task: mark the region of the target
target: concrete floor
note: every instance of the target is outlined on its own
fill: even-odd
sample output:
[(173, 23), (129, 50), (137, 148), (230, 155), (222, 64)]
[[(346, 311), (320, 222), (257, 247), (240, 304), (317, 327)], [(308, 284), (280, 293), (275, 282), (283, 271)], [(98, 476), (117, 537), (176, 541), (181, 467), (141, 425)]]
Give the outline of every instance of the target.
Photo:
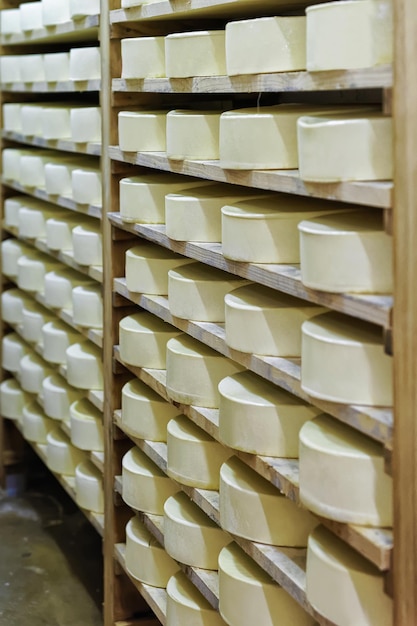
[(25, 493), (20, 498), (12, 497), (0, 492), (0, 626), (101, 626), (102, 570), (101, 539), (96, 532), (53, 477), (42, 466), (37, 460), (33, 459), (30, 472), (31, 480)]

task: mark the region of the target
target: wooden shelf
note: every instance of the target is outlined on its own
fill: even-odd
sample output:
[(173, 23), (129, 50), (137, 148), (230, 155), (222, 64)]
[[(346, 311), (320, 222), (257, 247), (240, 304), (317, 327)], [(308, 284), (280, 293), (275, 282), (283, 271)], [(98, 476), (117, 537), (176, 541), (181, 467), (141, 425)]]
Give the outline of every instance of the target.
[(288, 294), (352, 316), (356, 318), (371, 322), (387, 328), (391, 326), (391, 318), (393, 302), (393, 296), (348, 294), (336, 294), (305, 288), (301, 281), (301, 273), (299, 265), (255, 264), (237, 262), (226, 259), (222, 253), (222, 247), (220, 243), (179, 242), (168, 238), (165, 233), (165, 225), (131, 224), (122, 221), (119, 213), (109, 213), (108, 217), (114, 226), (128, 232), (158, 244), (175, 252), (225, 271)]
[(72, 199), (67, 197), (48, 194), (44, 189), (25, 186), (16, 181), (7, 180), (2, 177), (2, 184), (7, 187), (39, 199), (72, 211), (100, 219), (102, 215), (102, 211), (101, 207), (94, 205), (86, 205), (77, 203)]
[(10, 46), (40, 43), (53, 43), (86, 41), (98, 39), (99, 15), (92, 15), (79, 20), (75, 20), (52, 26), (48, 26), (21, 33), (7, 35), (3, 34), (0, 38), (0, 45), (5, 46)]
[[(83, 450), (86, 456), (95, 466), (101, 473), (104, 473), (104, 452), (93, 451)], [(71, 426), (69, 421), (62, 420), (60, 423), (61, 428), (66, 435), (71, 439)], [(39, 397), (38, 400), (39, 403)]]
[(392, 199), (393, 185), (391, 181), (350, 182), (332, 183), (308, 183), (301, 180), (297, 170), (227, 170), (222, 168), (219, 161), (214, 160), (208, 161), (177, 161), (168, 159), (165, 153), (161, 152), (124, 152), (117, 146), (109, 146), (108, 153), (111, 159), (144, 167), (216, 181), (303, 196), (312, 197), (370, 206), (387, 209), (392, 207)]
[(4, 83), (0, 83), (0, 90), (4, 92), (32, 94), (39, 93), (75, 93), (96, 92), (100, 92), (101, 88), (101, 82), (98, 78), (93, 80), (83, 81), (69, 81), (53, 82), (49, 83), (44, 81), (29, 83), (22, 82)]
[(3, 140), (15, 142), (38, 147), (73, 153), (97, 156), (101, 156), (101, 143), (96, 142), (78, 143), (66, 139), (52, 140), (41, 137), (29, 136), (14, 132), (2, 130), (1, 135)]

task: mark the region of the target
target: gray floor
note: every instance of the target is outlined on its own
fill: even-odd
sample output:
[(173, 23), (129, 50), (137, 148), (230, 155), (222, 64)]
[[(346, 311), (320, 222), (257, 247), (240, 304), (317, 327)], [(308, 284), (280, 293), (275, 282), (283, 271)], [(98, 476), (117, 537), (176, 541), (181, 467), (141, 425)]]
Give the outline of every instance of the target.
[(101, 539), (52, 476), (46, 474), (35, 462), (35, 470), (32, 474), (31, 484), (21, 498), (14, 498), (0, 492), (0, 626), (101, 626), (102, 572)]

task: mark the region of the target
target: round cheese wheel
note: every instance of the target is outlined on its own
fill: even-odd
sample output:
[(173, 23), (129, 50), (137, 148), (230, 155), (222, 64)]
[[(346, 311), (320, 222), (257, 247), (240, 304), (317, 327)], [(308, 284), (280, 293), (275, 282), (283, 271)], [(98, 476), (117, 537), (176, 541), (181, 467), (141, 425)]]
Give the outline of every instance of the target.
[(147, 312), (140, 312), (133, 315), (130, 315), (122, 319), (119, 324), (119, 338), (120, 356), (123, 361), (133, 366), (160, 369), (166, 368), (166, 347), (168, 340), (182, 333), (179, 330)]
[(57, 271), (62, 267), (62, 264), (49, 258), (45, 255), (32, 250), (30, 253), (22, 255), (18, 260), (18, 264), (17, 283), (20, 288), (30, 292), (38, 292), (43, 293), (45, 285), (44, 284), (45, 276), (48, 272)]
[(186, 335), (183, 334), (167, 342), (167, 373), (166, 386), (168, 394), (174, 401), (190, 405), (202, 406), (210, 408), (218, 408), (219, 402), (218, 384), (222, 378), (236, 373), (244, 368), (231, 360), (224, 357), (206, 345)]
[(12, 9), (3, 9), (1, 12), (0, 31), (4, 36), (21, 33), (20, 11), (19, 7)]
[(3, 127), (5, 131), (11, 132), (22, 133), (21, 114), (21, 109), (22, 105), (18, 103), (7, 103), (2, 105), (3, 121)]
[(64, 82), (69, 81), (69, 52), (60, 52), (56, 53), (50, 53), (44, 54), (44, 69), (46, 82)]
[(72, 237), (74, 260), (81, 265), (89, 266), (92, 265), (102, 266), (103, 261), (102, 238), (99, 225), (84, 224), (76, 226), (72, 231)]
[(46, 222), (46, 244), (50, 250), (67, 251), (72, 251), (72, 230), (80, 221), (79, 217), (72, 216), (67, 213), (63, 216), (49, 218)]
[(66, 351), (67, 377), (68, 383), (80, 389), (92, 390), (91, 389), (103, 390), (103, 366), (101, 350), (89, 341), (83, 341), (85, 342), (72, 344)]
[(166, 76), (173, 78), (184, 78), (198, 76), (215, 76), (226, 74), (225, 30), (208, 30), (206, 31), (184, 32), (169, 34), (165, 39), (166, 67)]
[(315, 620), (303, 610), (301, 606), (260, 567), (234, 543), (230, 543), (219, 553), (219, 611), (225, 622), (231, 626), (252, 626), (257, 623), (267, 626), (295, 626), (313, 626)]
[(179, 572), (169, 579), (167, 586), (167, 597), (166, 620), (167, 626), (224, 626), (225, 622), (221, 618), (219, 614), (208, 602), (191, 581), (187, 578), (183, 572)]
[(119, 146), (122, 151), (137, 152), (149, 152), (160, 151), (164, 152), (166, 148), (166, 111), (160, 110), (142, 110), (140, 111), (121, 111), (118, 115), (118, 124)]
[(364, 626), (393, 626), (393, 611), (392, 600), (384, 592), (384, 576), (371, 563), (329, 531), (322, 527), (317, 527), (309, 537), (307, 555), (306, 588), (307, 598), (316, 611), (326, 619), (340, 626), (348, 626), (352, 624)]
[(70, 416), (69, 408), (72, 403), (83, 397), (83, 392), (72, 387), (61, 376), (54, 374), (45, 378), (42, 384), (42, 391), (44, 410), (47, 416), (57, 420), (69, 420)]
[(149, 532), (137, 517), (133, 517), (128, 523), (126, 527), (126, 550), (125, 557), (126, 567), (130, 575), (137, 580), (156, 587), (165, 588), (170, 577), (179, 571), (179, 566), (167, 553), (164, 549)]
[(59, 161), (57, 160), (46, 163), (44, 168), (45, 174), (45, 186), (46, 192), (50, 195), (59, 195), (65, 197), (72, 198), (72, 172), (78, 167), (78, 163), (75, 161)]
[(13, 332), (6, 335), (2, 338), (2, 367), (9, 372), (16, 373), (19, 371), (21, 359), (27, 354), (31, 352), (30, 348), (26, 344), (21, 338), (20, 336)]
[(220, 403), (219, 408), (219, 437), (224, 444), (238, 450), (259, 455), (286, 458), (298, 458), (298, 437), (300, 429), (305, 422), (311, 419), (321, 411), (316, 408), (303, 402), (295, 396), (266, 381), (248, 370), (223, 379), (219, 384)]
[(222, 465), (220, 472), (220, 518), (221, 526), (227, 531), (235, 535), (254, 541), (271, 545), (284, 546), (296, 546), (301, 547), (306, 545), (309, 532), (317, 525), (317, 521), (309, 512), (302, 509), (293, 502), (280, 493), (278, 489), (237, 458), (232, 457)]
[(196, 160), (219, 159), (219, 133), (220, 113), (215, 111), (193, 110), (173, 110), (168, 113), (166, 117), (166, 151), (168, 159), (179, 160), (187, 159)]
[(231, 541), (230, 536), (226, 533), (201, 510), (195, 503), (191, 501), (185, 493), (181, 492), (167, 499), (164, 506), (164, 532), (165, 548), (168, 554), (181, 563), (205, 569), (217, 570), (218, 566), (217, 562), (220, 550)]
[(122, 462), (122, 475), (123, 491), (122, 495), (123, 499), (128, 505), (137, 510), (152, 514), (163, 515), (164, 511), (164, 504), (168, 497), (178, 492), (179, 488), (170, 478), (137, 447), (134, 447), (124, 455)]
[(233, 349), (243, 352), (269, 356), (292, 357), (301, 356), (301, 326), (304, 321), (327, 310), (280, 292), (268, 288), (261, 285), (251, 284), (239, 288), (226, 294), (224, 299), (225, 315), (225, 340), (227, 345)]
[(69, 76), (70, 80), (79, 81), (97, 80), (101, 78), (101, 64), (100, 47), (84, 47), (82, 48), (71, 48), (70, 52), (69, 69)]
[(72, 194), (73, 200), (77, 203), (84, 205), (92, 205), (96, 207), (102, 207), (102, 182), (100, 169), (97, 167), (92, 167), (88, 168), (84, 166), (83, 167), (75, 168), (71, 174)]
[(167, 438), (167, 425), (169, 420), (179, 415), (179, 410), (173, 405), (167, 402), (158, 394), (141, 381), (137, 379), (132, 379), (123, 386), (121, 397), (121, 416), (122, 428), (126, 433), (138, 438), (153, 441), (158, 441), (165, 442)]
[(53, 313), (35, 301), (28, 301), (23, 305), (22, 316), (22, 323), (21, 332), (22, 336), (26, 341), (35, 343), (42, 342), (43, 337), (42, 332), (44, 325), (55, 320), (56, 318)]
[(18, 382), (14, 379), (11, 378), (3, 381), (0, 385), (0, 412), (3, 417), (21, 422), (23, 415), (23, 410), (24, 406), (30, 403), (32, 399), (31, 396), (22, 390)]
[(188, 258), (181, 256), (152, 243), (141, 242), (141, 244), (126, 251), (125, 264), (126, 283), (127, 287), (130, 291), (148, 294), (163, 295), (168, 293), (168, 272), (169, 270), (191, 262)]
[(322, 415), (304, 425), (300, 431), (299, 470), (300, 498), (305, 506), (318, 515), (341, 522), (370, 526), (386, 527), (392, 525), (392, 478), (385, 473), (383, 451), (381, 445), (351, 428), (326, 415)]
[(64, 106), (44, 106), (41, 113), (42, 135), (46, 139), (56, 140), (61, 139), (69, 139), (71, 135), (70, 122), (70, 107)]
[(24, 243), (13, 238), (10, 238), (2, 241), (1, 246), (2, 273), (9, 278), (16, 279), (18, 275), (18, 262), (20, 257), (31, 252), (31, 248)]
[(209, 322), (223, 322), (225, 318), (225, 308), (224, 299), (226, 294), (242, 285), (246, 285), (247, 281), (239, 277), (208, 266), (202, 263), (197, 262), (169, 270), (168, 275), (168, 294), (169, 308), (172, 315), (179, 318)]
[(21, 112), (22, 134), (34, 137), (40, 137), (42, 132), (42, 125), (41, 121), (42, 117), (42, 111), (43, 105), (41, 104), (25, 103), (21, 108)]
[(103, 310), (102, 287), (93, 284), (86, 286), (79, 285), (72, 289), (72, 297), (73, 319), (74, 323), (82, 327), (95, 328), (102, 328), (103, 324)]
[(85, 3), (84, 0), (70, 0), (70, 14), (73, 19), (79, 19), (85, 17), (89, 15), (98, 15), (100, 12), (100, 0), (90, 0), (89, 3)]
[(19, 368), (20, 382), (23, 389), (28, 392), (38, 394), (41, 392), (43, 379), (52, 374), (52, 370), (45, 361), (34, 353), (29, 353), (22, 357), (20, 361)]
[(74, 476), (77, 465), (85, 459), (85, 453), (72, 445), (66, 434), (62, 431), (60, 427), (55, 427), (47, 436), (47, 465), (50, 470), (59, 474)]
[(72, 141), (77, 143), (96, 142), (101, 142), (101, 108), (92, 106), (88, 107), (81, 106), (72, 108), (70, 112), (70, 132)]
[(15, 55), (8, 55), (0, 57), (0, 69), (1, 79), (2, 83), (7, 84), (13, 83), (21, 80), (19, 57)]
[(392, 358), (384, 353), (381, 329), (369, 323), (353, 319), (338, 313), (326, 313), (305, 322), (302, 327), (302, 354), (301, 385), (303, 390), (312, 396), (336, 402), (383, 406), (392, 405)]
[(134, 37), (121, 40), (122, 78), (128, 79), (137, 78), (148, 78), (165, 77), (165, 37)]
[(167, 427), (167, 474), (182, 484), (203, 489), (219, 489), (219, 473), (222, 463), (231, 455), (231, 451), (224, 447), (192, 422), (186, 416), (182, 415), (171, 420)]
[(22, 31), (30, 31), (42, 28), (43, 24), (42, 19), (42, 4), (39, 0), (35, 2), (22, 3), (19, 8), (20, 14), (20, 23)]
[(76, 501), (79, 507), (86, 510), (100, 513), (104, 513), (104, 500), (103, 477), (99, 470), (89, 461), (84, 461), (76, 466), (75, 473), (75, 487)]
[(66, 324), (57, 319), (55, 319), (44, 324), (42, 328), (43, 356), (46, 360), (52, 363), (64, 364), (66, 361), (66, 349), (71, 345), (82, 339), (81, 335)]
[(41, 82), (45, 81), (45, 74), (42, 54), (23, 54), (16, 57), (16, 60), (19, 65), (19, 71), (21, 82), (28, 83)]
[(20, 208), (25, 200), (25, 196), (16, 196), (14, 197), (6, 198), (4, 201), (4, 222), (5, 226), (14, 227), (18, 228), (18, 213)]
[(13, 288), (4, 291), (1, 295), (1, 319), (5, 322), (15, 324), (21, 324), (23, 320), (23, 307), (26, 302), (30, 300), (30, 297), (22, 291), (18, 289)]
[(80, 286), (90, 286), (92, 283), (91, 279), (69, 268), (62, 267), (56, 270), (46, 273), (44, 280), (45, 300), (49, 307), (61, 309), (70, 309), (72, 306), (72, 296), (74, 288)]
[(53, 157), (44, 150), (34, 150), (34, 151), (21, 154), (19, 162), (19, 183), (28, 187), (44, 188), (46, 183), (45, 174), (45, 166)]
[(36, 443), (45, 444), (47, 440), (48, 433), (56, 426), (52, 419), (47, 418), (42, 410), (36, 401), (24, 405), (22, 413), (22, 421), (23, 435), (26, 440)]
[(81, 450), (96, 451), (104, 451), (103, 415), (85, 398), (77, 400), (70, 405), (69, 409), (71, 428), (71, 443)]
[(62, 216), (63, 213), (54, 208), (48, 208), (48, 204), (43, 202), (31, 201), (22, 202), (22, 204), (18, 213), (18, 228), (19, 236), (31, 239), (46, 236), (46, 220), (50, 217), (61, 214)]
[(71, 21), (70, 8), (70, 0), (42, 0), (42, 20), (44, 26), (52, 26)]

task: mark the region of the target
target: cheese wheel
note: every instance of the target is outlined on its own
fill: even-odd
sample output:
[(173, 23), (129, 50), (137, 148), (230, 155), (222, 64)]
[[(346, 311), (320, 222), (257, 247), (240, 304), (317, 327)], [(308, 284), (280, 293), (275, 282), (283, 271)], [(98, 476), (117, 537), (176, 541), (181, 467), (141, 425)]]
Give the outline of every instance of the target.
[(34, 152), (30, 152), (26, 150), (23, 150), (11, 148), (6, 148), (2, 150), (2, 169), (3, 177), (7, 180), (15, 181), (19, 181), (20, 175), (20, 160), (23, 154), (33, 154)]
[(31, 252), (32, 249), (23, 242), (13, 238), (12, 238), (1, 241), (1, 248), (2, 272), (4, 276), (16, 279), (18, 275), (18, 262), (19, 258)]
[(71, 18), (75, 19), (79, 19), (91, 15), (98, 15), (100, 12), (100, 0), (91, 0), (87, 3), (83, 0), (70, 0), (70, 12)]
[(305, 506), (318, 515), (341, 522), (370, 526), (384, 527), (392, 526), (392, 478), (385, 473), (382, 446), (353, 429), (325, 414), (303, 425), (300, 434), (300, 458), (299, 469), (300, 499)]
[(22, 31), (26, 32), (34, 30), (41, 29), (43, 25), (42, 14), (42, 1), (37, 1), (35, 2), (25, 2), (21, 4), (19, 8), (20, 14), (20, 26)]
[(46, 255), (33, 250), (19, 257), (17, 265), (18, 265), (17, 280), (18, 287), (29, 292), (38, 292), (43, 293), (45, 289), (45, 277), (48, 272), (58, 271), (63, 265), (59, 262), (54, 260)]
[(46, 163), (44, 168), (45, 176), (45, 186), (46, 192), (50, 195), (60, 195), (60, 196), (72, 198), (72, 172), (78, 168), (78, 164), (74, 161), (72, 163), (67, 161), (62, 161), (60, 162), (57, 161)]
[(165, 198), (166, 194), (171, 193), (201, 185), (201, 180), (197, 180), (192, 178), (171, 174), (159, 173), (157, 174), (149, 174), (121, 179), (119, 184), (120, 206), (120, 217), (125, 222), (150, 223), (156, 223), (161, 224), (165, 222)]
[(307, 558), (306, 585), (307, 598), (316, 611), (326, 619), (340, 626), (351, 626), (352, 624), (364, 626), (393, 626), (393, 609), (392, 600), (384, 592), (384, 576), (371, 563), (332, 533), (323, 527), (319, 527), (309, 536)]
[(90, 279), (72, 269), (63, 267), (63, 269), (49, 272), (45, 275), (44, 283), (45, 289), (45, 301), (49, 307), (61, 309), (70, 309), (72, 302), (72, 294), (75, 287), (82, 286), (88, 287), (91, 283)]
[(231, 626), (252, 626), (257, 623), (263, 626), (295, 626), (313, 626), (315, 620), (303, 610), (301, 606), (261, 568), (233, 542), (223, 548), (219, 555), (219, 611), (225, 622)]
[(4, 84), (8, 84), (19, 81), (21, 80), (20, 69), (19, 56), (10, 55), (0, 57), (0, 70), (1, 82)]
[(170, 340), (167, 345), (167, 373), (166, 386), (169, 397), (173, 400), (184, 404), (215, 408), (219, 406), (218, 384), (222, 378), (236, 373), (244, 368), (231, 360), (224, 357), (214, 350), (202, 343), (186, 335), (184, 334)]
[(63, 23), (71, 21), (70, 8), (70, 0), (42, 0), (42, 10), (43, 22), (44, 26), (52, 26)]
[(221, 527), (235, 535), (254, 541), (271, 545), (306, 547), (308, 534), (317, 525), (317, 521), (309, 512), (302, 509), (282, 494), (277, 488), (246, 465), (236, 457), (232, 457), (222, 465), (220, 472), (220, 498), (219, 503)]
[(301, 180), (316, 182), (335, 182), (348, 180), (380, 180), (391, 179), (393, 175), (393, 155), (392, 151), (393, 133), (392, 118), (381, 115), (380, 113), (365, 113), (359, 114), (307, 117), (300, 118), (297, 125), (298, 134), (299, 170)]
[(88, 266), (95, 265), (100, 267), (103, 263), (102, 237), (99, 224), (90, 223), (88, 224), (81, 224), (74, 227), (72, 231), (72, 237), (74, 260), (81, 265)]
[(66, 352), (67, 374), (67, 379), (69, 384), (80, 389), (92, 390), (91, 389), (103, 390), (103, 366), (101, 350), (89, 341), (85, 341), (81, 343), (76, 343), (67, 348)]
[(190, 580), (186, 576), (183, 572), (179, 572), (169, 579), (167, 586), (167, 596), (166, 619), (167, 626), (224, 626), (225, 622), (221, 618), (217, 611), (213, 608)]
[[(121, 0), (121, 7), (124, 8), (141, 5), (141, 4), (145, 4), (143, 0)], [(151, 4), (155, 2), (159, 2), (161, 0), (146, 0), (146, 4)]]
[(148, 78), (165, 77), (165, 37), (134, 37), (121, 40), (122, 78), (129, 79), (135, 78), (137, 79)]
[(204, 31), (186, 32), (174, 33), (167, 36), (165, 40), (166, 76), (173, 78), (184, 78), (198, 76), (213, 76), (226, 74), (225, 30), (206, 30)]
[(296, 196), (288, 196), (277, 194), (269, 197), (246, 200), (222, 207), (222, 252), (225, 257), (237, 261), (256, 263), (300, 263), (300, 256), (299, 238), (297, 227), (300, 221), (316, 217), (338, 209), (340, 205), (329, 205)]
[(22, 133), (21, 112), (22, 105), (19, 103), (7, 103), (2, 105), (3, 121), (3, 129), (9, 132)]
[(79, 81), (97, 80), (101, 78), (101, 66), (100, 47), (84, 47), (82, 48), (71, 48), (70, 52), (69, 69), (69, 76), (70, 80)]
[(66, 214), (65, 215), (52, 217), (46, 220), (46, 244), (49, 249), (59, 251), (72, 251), (72, 229), (80, 223), (80, 217)]
[(72, 445), (66, 434), (62, 431), (60, 427), (56, 427), (47, 434), (47, 465), (50, 470), (59, 474), (74, 476), (77, 465), (85, 459), (85, 453)]
[(219, 437), (224, 444), (232, 448), (253, 454), (283, 458), (298, 458), (298, 437), (300, 429), (306, 421), (310, 420), (320, 412), (317, 408), (303, 402), (295, 396), (266, 381), (249, 371), (245, 371), (223, 379), (219, 384), (220, 403), (219, 410)]
[(77, 400), (83, 397), (85, 393), (70, 386), (61, 376), (55, 374), (47, 377), (42, 383), (42, 391), (44, 411), (46, 415), (56, 420), (69, 420), (70, 416), (69, 409), (70, 405)]
[(71, 441), (73, 445), (82, 450), (104, 451), (103, 415), (86, 399), (80, 399), (72, 403), (69, 408), (71, 428)]
[(233, 21), (226, 24), (226, 37), (225, 42), (227, 75), (238, 75), (277, 72), (288, 72), (306, 69), (306, 18), (302, 16), (292, 16), (290, 17), (265, 17), (254, 19)]
[(125, 267), (126, 283), (128, 290), (146, 294), (163, 295), (168, 293), (168, 270), (191, 262), (191, 260), (152, 243), (141, 242), (141, 244), (131, 248), (126, 251), (125, 260)]
[(19, 72), (21, 81), (25, 83), (32, 83), (45, 81), (46, 78), (44, 69), (43, 56), (42, 54), (25, 54), (15, 58), (19, 64)]
[(311, 396), (336, 402), (382, 406), (391, 406), (393, 401), (392, 358), (384, 353), (384, 349), (381, 329), (367, 322), (356, 320), (338, 313), (326, 313), (305, 322), (302, 327), (302, 352), (301, 385), (303, 390)]
[(383, 215), (379, 212), (362, 210), (357, 212), (344, 213), (321, 217), (301, 222), (298, 227), (300, 239), (301, 278), (304, 285), (310, 288), (333, 292), (391, 293), (393, 288), (392, 247), (392, 238), (384, 232)]
[(122, 151), (144, 152), (161, 151), (165, 151), (166, 147), (166, 111), (158, 110), (124, 111), (118, 113), (118, 124), (119, 146)]
[(314, 71), (365, 68), (392, 62), (393, 54), (393, 4), (391, 0), (362, 0), (358, 1), (346, 0), (342, 2), (328, 2), (324, 4), (311, 6), (306, 8), (307, 24), (307, 70)]
[(169, 421), (167, 428), (167, 473), (175, 480), (182, 484), (201, 489), (219, 489), (219, 471), (222, 463), (230, 457), (231, 451), (220, 444), (204, 431), (192, 422), (183, 414)]
[(169, 420), (179, 415), (179, 410), (174, 406), (167, 402), (158, 394), (141, 381), (137, 379), (132, 379), (123, 386), (121, 398), (121, 422), (123, 430), (128, 434), (141, 439), (165, 442), (167, 438), (167, 425)]
[(29, 136), (41, 136), (42, 130), (42, 114), (43, 104), (38, 104), (26, 103), (21, 105), (21, 118), (22, 134)]
[(223, 322), (225, 318), (225, 297), (233, 290), (242, 285), (246, 285), (247, 281), (237, 276), (209, 267), (202, 263), (197, 262), (169, 270), (168, 275), (168, 294), (169, 308), (172, 315), (179, 318), (209, 322)]
[(75, 495), (78, 506), (83, 509), (97, 513), (104, 513), (104, 500), (103, 477), (99, 470), (89, 461), (83, 461), (76, 466), (75, 471)]
[(16, 196), (14, 197), (6, 198), (3, 205), (4, 207), (4, 222), (5, 226), (14, 227), (18, 227), (18, 213), (20, 208), (25, 200), (25, 196)]
[(196, 160), (219, 159), (219, 134), (220, 112), (199, 110), (171, 110), (166, 117), (166, 146), (167, 158), (175, 160)]
[(56, 319), (56, 316), (50, 311), (35, 301), (30, 301), (30, 300), (23, 304), (21, 335), (27, 341), (33, 343), (42, 343), (42, 330), (44, 325), (51, 322)]
[(44, 151), (37, 150), (30, 153), (21, 153), (19, 161), (19, 177), (18, 179), (21, 184), (28, 187), (45, 188), (45, 164), (47, 163), (53, 158), (50, 153), (48, 154)]
[(73, 318), (74, 323), (83, 327), (92, 328), (103, 328), (103, 308), (102, 291), (101, 287), (92, 284), (88, 286), (77, 286), (72, 289), (72, 296)]
[(140, 312), (126, 317), (119, 322), (119, 337), (120, 357), (124, 362), (137, 367), (144, 367), (158, 369), (165, 369), (166, 365), (166, 347), (168, 340), (182, 333), (179, 330), (147, 312)]
[(15, 420), (21, 423), (23, 416), (23, 410), (24, 406), (30, 403), (32, 399), (32, 396), (22, 390), (18, 382), (15, 379), (11, 378), (3, 381), (0, 385), (0, 412), (3, 418)]
[(68, 139), (71, 137), (70, 118), (70, 107), (66, 106), (55, 106), (43, 106), (41, 113), (42, 135), (45, 139), (57, 140), (60, 139)]
[(125, 454), (122, 460), (122, 477), (123, 491), (122, 496), (124, 501), (131, 507), (137, 510), (152, 514), (163, 515), (164, 511), (164, 504), (168, 497), (178, 492), (179, 488), (158, 466), (149, 459), (145, 453), (135, 446)]
[(72, 141), (77, 143), (94, 142), (101, 142), (101, 107), (90, 107), (76, 107), (71, 109), (70, 114), (70, 133)]
[(304, 321), (326, 310), (293, 297), (256, 284), (251, 284), (240, 288), (226, 294), (224, 299), (225, 315), (225, 341), (230, 348), (243, 352), (269, 356), (294, 357), (301, 355), (301, 326)]
[(36, 401), (32, 401), (31, 403), (24, 405), (22, 413), (22, 425), (23, 435), (25, 439), (31, 442), (42, 444), (46, 444), (48, 434), (55, 426), (53, 420), (47, 418), (42, 410)]
[(1, 319), (5, 322), (15, 324), (21, 324), (23, 320), (23, 306), (25, 302), (30, 300), (29, 296), (19, 289), (13, 289), (4, 290), (1, 296)]
[(93, 205), (101, 207), (102, 203), (102, 183), (100, 168), (92, 168), (82, 167), (73, 169), (71, 174), (72, 180), (72, 194), (74, 201), (80, 204)]
[(21, 33), (20, 12), (19, 7), (14, 9), (3, 9), (0, 13), (0, 31), (2, 35), (8, 35), (17, 34)]
[(220, 550), (231, 541), (230, 536), (226, 533), (214, 522), (184, 493), (180, 492), (166, 500), (164, 507), (164, 536), (165, 548), (168, 554), (181, 563), (195, 567), (213, 570), (217, 570), (218, 566), (217, 562)]
[(64, 82), (69, 81), (70, 75), (70, 57), (69, 52), (60, 52), (56, 53), (48, 53), (44, 55), (44, 69), (46, 82)]
[(28, 353), (21, 358), (19, 365), (19, 372), (21, 388), (28, 392), (38, 394), (41, 392), (42, 387), (42, 383), (45, 378), (53, 373), (52, 369), (48, 365), (41, 357), (39, 357), (34, 353)]
[(140, 521), (137, 517), (133, 517), (128, 523), (126, 527), (126, 549), (125, 558), (126, 568), (130, 575), (137, 580), (155, 587), (165, 588), (170, 577), (179, 571), (179, 566), (165, 551), (163, 547), (159, 544)]
[(44, 324), (41, 331), (42, 335), (43, 351), (43, 357), (48, 361), (52, 363), (63, 364), (66, 362), (66, 349), (71, 345), (82, 339), (80, 333), (74, 330), (69, 326), (58, 319), (51, 319), (53, 320)]
[(41, 201), (31, 201), (30, 198), (27, 202), (23, 202), (18, 214), (18, 228), (19, 236), (32, 239), (46, 236), (46, 220), (50, 217), (57, 215), (64, 215), (63, 211), (56, 210), (56, 208)]
[(13, 373), (19, 372), (21, 359), (32, 351), (30, 349), (17, 333), (12, 332), (5, 335), (2, 339), (2, 368)]

